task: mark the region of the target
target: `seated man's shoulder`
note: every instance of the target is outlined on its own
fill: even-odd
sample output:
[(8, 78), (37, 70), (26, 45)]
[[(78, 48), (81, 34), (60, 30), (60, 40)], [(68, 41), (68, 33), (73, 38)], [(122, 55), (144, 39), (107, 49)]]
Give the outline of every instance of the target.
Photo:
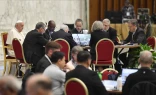
[(110, 26), (111, 31), (116, 31), (116, 29), (111, 27)]
[(78, 33), (75, 27), (72, 31), (71, 29), (71, 33)]
[(140, 32), (144, 32), (144, 30), (142, 28), (138, 27), (138, 31)]

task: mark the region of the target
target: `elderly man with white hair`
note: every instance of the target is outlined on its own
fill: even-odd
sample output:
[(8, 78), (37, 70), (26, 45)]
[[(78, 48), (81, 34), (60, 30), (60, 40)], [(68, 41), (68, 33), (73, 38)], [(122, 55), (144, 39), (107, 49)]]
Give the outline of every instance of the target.
[[(11, 29), (8, 33), (6, 44), (8, 44), (8, 46), (10, 46), (12, 48), (12, 41), (15, 37), (16, 38), (21, 42), (19, 43), (23, 44), (25, 37), (22, 31), (24, 26), (24, 22), (20, 20), (18, 20), (15, 25), (15, 27)], [(14, 57), (15, 57), (15, 55), (13, 49), (9, 49), (8, 50), (8, 55)]]
[(75, 41), (74, 41), (72, 36), (69, 32), (68, 34), (68, 30), (69, 30), (67, 25), (61, 25), (60, 30), (56, 32), (55, 31), (52, 35), (52, 40), (55, 40), (60, 38), (64, 39), (69, 43), (71, 48), (72, 48), (77, 45)]
[(107, 31), (109, 35), (109, 39), (111, 39), (116, 45), (117, 40), (116, 42), (117, 36), (117, 31), (111, 27), (110, 28), (110, 23), (111, 23), (109, 19), (108, 20), (107, 18), (103, 20), (103, 24), (104, 30), (106, 33)]
[(151, 71), (150, 69), (151, 67), (152, 62), (153, 64), (153, 57), (151, 52), (149, 51), (142, 51), (141, 53), (140, 51), (140, 56), (138, 60), (138, 63), (140, 63), (141, 67), (136, 73), (130, 74), (127, 78), (122, 90), (123, 94), (124, 95), (129, 95), (130, 89), (136, 84), (142, 81), (155, 81), (156, 79), (156, 73)]

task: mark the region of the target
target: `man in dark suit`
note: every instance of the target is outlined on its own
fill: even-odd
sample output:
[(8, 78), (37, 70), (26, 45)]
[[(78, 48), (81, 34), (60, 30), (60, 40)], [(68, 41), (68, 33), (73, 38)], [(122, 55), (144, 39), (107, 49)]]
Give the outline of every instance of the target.
[(43, 35), (45, 39), (50, 40), (52, 39), (51, 34), (52, 36), (52, 33), (56, 32), (54, 31), (56, 26), (55, 22), (52, 20), (51, 19), (48, 23), (48, 27)]
[(128, 22), (129, 31), (130, 29), (128, 37), (127, 37), (125, 41), (124, 39), (124, 44), (127, 43), (136, 43), (141, 44), (139, 43), (143, 44), (146, 44), (146, 36), (144, 30), (140, 28), (136, 25), (138, 25), (138, 23), (136, 19), (133, 19)]
[(53, 63), (50, 61), (51, 55), (54, 53), (52, 52), (59, 51), (60, 51), (61, 45), (56, 42), (52, 41), (51, 41), (47, 43), (45, 47), (45, 52), (46, 54), (41, 58), (37, 64), (36, 71), (34, 72), (39, 73), (43, 73), (46, 68)]
[(45, 39), (42, 34), (45, 32), (45, 24), (42, 22), (40, 22), (36, 24), (36, 26), (35, 30), (33, 30), (28, 33), (27, 34), (24, 41), (23, 46), (25, 58), (28, 63), (32, 63), (33, 65), (32, 71), (35, 72), (35, 68), (38, 61), (44, 56), (45, 52), (44, 46), (47, 44), (48, 40)]
[(83, 34), (83, 21), (81, 19), (77, 19), (75, 22), (75, 28), (70, 32), (73, 34)]
[(141, 67), (136, 73), (130, 74), (127, 78), (122, 90), (123, 94), (124, 95), (129, 95), (129, 93), (132, 87), (139, 82), (144, 81), (152, 81), (156, 80), (156, 73), (155, 73), (150, 70), (151, 66), (151, 65), (153, 62), (153, 57), (151, 52), (149, 51), (143, 51), (140, 53), (140, 57), (138, 61), (140, 63)]
[(84, 82), (85, 86), (86, 85), (89, 92), (89, 95), (108, 95), (106, 90), (99, 77), (98, 76), (97, 72), (92, 71), (87, 68), (90, 66), (91, 60), (91, 55), (86, 51), (80, 51), (77, 56), (77, 60), (79, 65), (78, 66), (77, 65), (75, 69), (71, 71), (66, 74), (66, 81), (71, 78), (77, 78)]
[[(129, 30), (129, 34), (127, 38), (123, 41), (123, 44), (127, 44), (127, 43), (131, 44), (135, 43), (142, 44), (146, 44), (146, 36), (144, 30), (140, 28), (137, 26), (138, 24), (136, 19), (133, 19), (129, 21), (128, 24)], [(123, 54), (122, 54), (119, 56), (123, 63), (124, 63), (124, 67), (127, 67), (128, 63), (129, 63), (133, 56), (134, 55), (130, 55), (130, 53), (129, 53), (128, 58), (127, 60), (126, 55), (128, 54), (125, 53)], [(129, 52), (130, 52), (135, 51), (136, 48), (132, 49), (130, 49)]]
[(56, 32), (52, 34), (52, 40), (55, 40), (60, 38), (64, 39), (70, 44), (70, 48), (75, 47), (73, 46), (77, 45), (75, 41), (74, 41), (72, 36), (69, 32), (68, 34), (68, 30), (69, 30), (67, 25), (62, 25), (59, 31)]
[(117, 32), (114, 28), (110, 27), (110, 20), (108, 19), (104, 19), (103, 22), (104, 30), (106, 33), (107, 31), (109, 35), (109, 39), (111, 39), (114, 43), (115, 45), (117, 42)]

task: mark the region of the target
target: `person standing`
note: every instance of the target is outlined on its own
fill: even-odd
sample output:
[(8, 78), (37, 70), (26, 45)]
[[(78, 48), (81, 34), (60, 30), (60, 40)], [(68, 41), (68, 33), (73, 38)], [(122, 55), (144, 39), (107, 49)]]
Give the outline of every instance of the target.
[(122, 18), (125, 19), (135, 19), (136, 17), (133, 5), (130, 4), (129, 0), (125, 0), (125, 5), (122, 9)]

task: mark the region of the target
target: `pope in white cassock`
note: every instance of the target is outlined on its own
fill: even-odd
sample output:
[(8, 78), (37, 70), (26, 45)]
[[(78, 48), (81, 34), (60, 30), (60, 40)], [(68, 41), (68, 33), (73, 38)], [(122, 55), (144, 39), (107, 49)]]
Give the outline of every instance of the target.
[[(24, 25), (23, 21), (19, 20), (18, 20), (15, 25), (15, 27), (11, 29), (8, 33), (6, 44), (7, 44), (12, 47), (12, 41), (15, 37), (16, 38), (21, 42), (19, 43), (23, 44), (25, 36), (24, 35), (22, 32)], [(15, 57), (15, 55), (13, 49), (8, 49), (8, 55), (14, 57)]]

